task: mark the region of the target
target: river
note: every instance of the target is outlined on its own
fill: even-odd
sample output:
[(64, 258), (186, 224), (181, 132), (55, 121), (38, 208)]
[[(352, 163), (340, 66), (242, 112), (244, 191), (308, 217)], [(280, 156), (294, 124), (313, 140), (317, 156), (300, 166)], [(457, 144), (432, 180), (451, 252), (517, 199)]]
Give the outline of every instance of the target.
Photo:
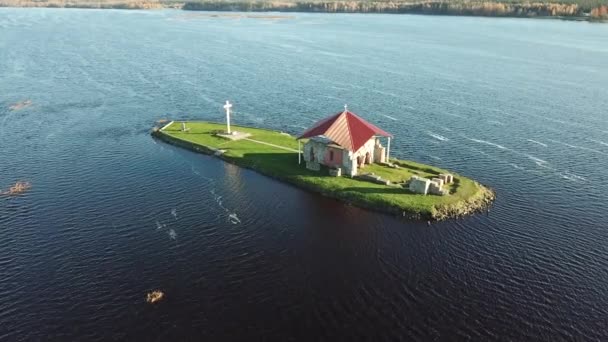
[[(22, 179), (33, 186), (22, 196), (0, 197), (0, 340), (90, 341), (95, 340), (411, 340), (608, 340), (608, 67), (608, 25), (548, 20), (395, 15), (323, 14), (290, 14), (289, 18), (216, 17), (174, 10), (140, 11), (51, 9), (0, 9), (0, 190)], [(438, 223), (415, 222), (355, 208), (293, 187), (237, 167), (156, 141), (148, 133), (159, 118), (223, 120), (223, 101), (234, 102), (233, 123), (276, 129), (295, 134), (347, 104), (349, 109), (395, 135), (390, 151), (395, 157), (433, 164), (469, 176), (495, 189), (498, 199), (489, 213)], [(165, 300), (153, 305), (144, 302), (147, 291), (164, 290)]]

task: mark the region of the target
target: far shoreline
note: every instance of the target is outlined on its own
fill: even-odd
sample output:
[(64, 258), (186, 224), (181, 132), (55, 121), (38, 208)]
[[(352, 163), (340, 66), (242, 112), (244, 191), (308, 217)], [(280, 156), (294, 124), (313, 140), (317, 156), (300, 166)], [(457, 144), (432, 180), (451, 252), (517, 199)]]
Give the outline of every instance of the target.
[[(324, 2), (314, 1), (290, 2), (254, 1), (239, 2), (233, 0), (182, 2), (167, 0), (136, 1), (120, 0), (105, 2), (86, 0), (49, 0), (45, 1), (17, 0), (0, 0), (0, 8), (57, 8), (135, 10), (157, 10), (170, 9), (186, 11), (191, 13), (198, 12), (219, 13), (208, 17), (225, 17), (230, 18), (241, 17), (255, 19), (294, 19), (290, 14), (303, 13), (355, 14), (398, 14), (495, 18), (556, 19), (556, 20), (601, 23), (608, 23), (608, 6), (599, 4), (594, 8), (586, 8), (575, 3), (549, 2), (544, 3), (475, 1), (471, 2), (387, 2), (373, 1), (369, 2), (359, 1), (348, 2), (344, 1), (330, 1)], [(271, 16), (263, 13), (280, 13)], [(248, 13), (239, 15), (235, 13)]]

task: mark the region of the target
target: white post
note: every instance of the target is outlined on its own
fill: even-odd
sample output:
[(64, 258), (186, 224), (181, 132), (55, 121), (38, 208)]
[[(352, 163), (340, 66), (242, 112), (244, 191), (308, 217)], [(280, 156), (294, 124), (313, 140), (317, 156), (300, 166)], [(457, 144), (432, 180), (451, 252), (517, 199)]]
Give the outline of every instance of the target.
[(227, 100), (225, 105), (223, 107), (226, 111), (227, 132), (229, 134), (231, 134), (230, 121), (230, 108), (232, 107), (232, 103), (231, 105), (228, 100)]
[(298, 140), (298, 164), (301, 164), (301, 142), (302, 141)]
[(388, 139), (386, 153), (386, 162), (389, 163), (390, 161), (390, 147), (391, 139), (389, 136)]

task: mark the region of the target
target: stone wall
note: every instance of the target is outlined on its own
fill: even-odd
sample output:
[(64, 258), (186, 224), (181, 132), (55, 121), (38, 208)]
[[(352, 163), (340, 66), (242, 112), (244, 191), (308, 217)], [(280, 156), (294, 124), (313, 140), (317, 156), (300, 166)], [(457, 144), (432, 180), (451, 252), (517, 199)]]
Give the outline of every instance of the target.
[[(310, 140), (304, 144), (303, 149), (303, 157), (305, 161), (313, 161), (317, 163), (324, 164), (325, 155), (327, 151), (327, 145), (324, 143), (312, 140)], [(310, 154), (312, 150), (312, 155)]]
[(377, 138), (375, 143), (374, 150), (374, 162), (377, 163), (383, 163), (387, 162), (386, 159), (386, 148), (380, 144), (379, 138), (378, 140)]
[(357, 171), (357, 169), (356, 160), (352, 158), (353, 153), (347, 150), (343, 150), (343, 173), (347, 175), (352, 176), (356, 175)]
[[(374, 159), (375, 153), (375, 138), (371, 138), (373, 139), (368, 140), (357, 152), (353, 154), (353, 159), (356, 163), (358, 157), (362, 158), (364, 162), (363, 169), (365, 166), (365, 164), (370, 164), (374, 162), (375, 158)], [(369, 160), (366, 160), (366, 154), (369, 153)]]

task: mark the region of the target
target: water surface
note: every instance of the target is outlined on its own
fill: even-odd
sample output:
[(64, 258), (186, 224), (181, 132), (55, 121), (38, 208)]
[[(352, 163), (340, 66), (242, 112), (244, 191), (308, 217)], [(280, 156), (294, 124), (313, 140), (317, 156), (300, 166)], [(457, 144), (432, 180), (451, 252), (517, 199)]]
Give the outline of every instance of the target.
[[(185, 340), (191, 338), (215, 340), (357, 339), (392, 340), (605, 340), (608, 309), (608, 198), (608, 25), (542, 20), (392, 15), (298, 14), (287, 20), (212, 18), (179, 11), (140, 11), (29, 9), (0, 9), (0, 189), (22, 179), (32, 183), (32, 190), (23, 196), (0, 199), (0, 340)], [(493, 187), (499, 195), (490, 213), (431, 225), (365, 211), (282, 184), (249, 171), (155, 141), (147, 134), (155, 120), (163, 118), (222, 120), (222, 102), (234, 101), (234, 122), (297, 133), (345, 105), (396, 136), (391, 149), (395, 156), (449, 168)], [(145, 292), (162, 288), (167, 299), (154, 307), (145, 303)], [(31, 99), (30, 107), (11, 111), (10, 105)]]

